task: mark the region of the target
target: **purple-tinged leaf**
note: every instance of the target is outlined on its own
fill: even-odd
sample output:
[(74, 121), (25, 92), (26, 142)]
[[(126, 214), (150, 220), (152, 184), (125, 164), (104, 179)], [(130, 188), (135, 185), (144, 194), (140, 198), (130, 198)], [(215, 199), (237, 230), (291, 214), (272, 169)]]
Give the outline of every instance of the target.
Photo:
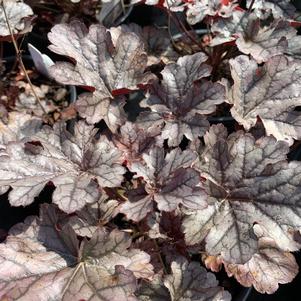
[(224, 1), (218, 0), (195, 0), (191, 1), (188, 1), (187, 6), (186, 4), (187, 9), (186, 13), (187, 17), (187, 21), (191, 24), (195, 24), (202, 21), (206, 16), (214, 16), (218, 15), (220, 17), (226, 18), (230, 17), (235, 9), (238, 5), (238, 1), (234, 0), (230, 0), (227, 5), (222, 2)]
[(58, 218), (58, 214), (53, 206), (44, 205), (41, 209), (40, 219), (33, 217), (28, 217), (23, 224), (18, 224), (11, 229), (8, 237), (5, 243), (0, 244), (0, 299), (17, 300), (21, 300), (46, 301), (59, 298), (64, 286), (72, 275), (72, 266), (76, 265), (78, 248), (77, 244), (76, 235), (67, 224), (61, 231), (57, 230), (56, 225)]
[(42, 125), (42, 120), (38, 118), (30, 116), (32, 115), (16, 112), (11, 112), (8, 114), (8, 118), (6, 122), (0, 119), (0, 146), (4, 146), (10, 142), (14, 142), (19, 141), (24, 138), (31, 136), (40, 130)]
[(136, 278), (145, 277), (152, 278), (152, 267), (149, 263), (149, 255), (137, 249), (130, 249), (131, 242), (130, 237), (124, 233), (114, 230), (109, 233), (102, 229), (97, 230), (90, 241), (83, 240), (80, 247), (75, 233), (67, 223), (62, 229), (58, 229), (59, 215), (52, 206), (44, 205), (39, 219), (32, 217), (27, 218), (24, 224), (18, 224), (11, 230), (6, 242), (0, 245), (0, 298), (4, 299), (26, 301), (24, 300), (42, 301), (61, 300), (65, 301), (87, 299), (98, 301), (113, 300), (138, 301), (134, 294), (136, 287)]
[[(6, 145), (10, 142), (16, 142), (21, 140), (26, 137), (30, 136), (34, 134), (40, 130), (42, 126), (42, 120), (38, 118), (30, 116), (32, 115), (16, 112), (9, 112), (7, 116), (6, 120), (0, 119), (0, 143), (1, 153), (5, 155), (5, 151)], [(9, 188), (9, 186), (2, 186), (0, 189), (0, 194), (5, 193)]]
[(56, 124), (53, 130), (47, 126), (37, 134), (27, 139), (27, 143), (8, 143), (5, 156), (0, 157), (0, 171), (1, 177), (0, 184), (6, 186), (10, 185), (13, 189), (9, 195), (10, 203), (15, 206), (27, 205), (33, 202), (34, 198), (38, 195), (47, 183), (52, 182), (56, 187), (53, 196), (53, 202), (57, 204), (65, 212), (70, 213), (81, 209), (88, 203), (93, 203), (99, 199), (100, 193), (98, 185), (102, 187), (112, 187), (119, 186), (123, 180), (123, 175), (126, 171), (122, 165), (123, 160), (122, 152), (118, 151), (111, 142), (110, 142), (103, 136), (97, 141), (93, 138), (95, 134), (95, 129), (81, 121), (75, 125), (74, 136), (65, 129), (63, 124)]
[(154, 274), (152, 265), (149, 263), (150, 259), (150, 256), (144, 252), (137, 249), (130, 249), (132, 241), (129, 235), (118, 230), (114, 230), (109, 233), (104, 231), (103, 229), (98, 229), (91, 238), (85, 245), (82, 251), (82, 255), (84, 258), (89, 257), (92, 264), (94, 258), (99, 266), (109, 270), (112, 273), (115, 265), (122, 265), (128, 270), (132, 271), (137, 278), (142, 278), (151, 280)]
[(183, 223), (186, 242), (191, 246), (205, 241), (207, 251), (209, 255), (220, 255), (223, 260), (230, 263), (246, 263), (258, 250), (258, 240), (253, 232), (253, 224), (256, 223), (265, 228), (270, 238), (274, 239), (280, 250), (289, 251), (299, 250), (300, 245), (294, 238), (294, 231), (299, 231), (301, 224), (300, 186), (301, 180), (301, 163), (294, 161), (289, 163), (285, 161), (289, 148), (286, 142), (277, 142), (271, 137), (264, 137), (256, 141), (251, 135), (239, 131), (229, 136), (227, 140), (221, 138), (211, 147), (211, 151), (207, 151), (200, 167), (201, 175), (207, 180), (204, 184), (208, 197), (206, 210), (189, 211)]
[(298, 272), (298, 265), (292, 253), (280, 251), (271, 239), (264, 238), (264, 239), (259, 240), (260, 248), (258, 253), (254, 254), (250, 260), (244, 264), (230, 264), (224, 263), (227, 274), (236, 278), (238, 282), (245, 286), (249, 287), (253, 285), (255, 289), (261, 293), (265, 293), (272, 294), (278, 289), (279, 285), (291, 282), (294, 279)]
[(260, 19), (254, 18), (254, 14), (249, 16), (247, 25), (243, 33), (239, 33), (236, 42), (238, 49), (245, 54), (249, 54), (259, 63), (265, 62), (273, 56), (283, 54), (287, 48), (288, 42), (286, 42), (296, 35), (296, 30), (287, 22), (280, 20), (276, 20), (268, 26), (264, 27), (260, 27)]
[(149, 66), (160, 63), (161, 61), (166, 64), (167, 64), (173, 61), (176, 61), (179, 56), (179, 54), (174, 50), (168, 30), (164, 30), (164, 28), (159, 29), (153, 26), (140, 27), (139, 25), (132, 23), (128, 25), (122, 25), (121, 28), (122, 31), (130, 32), (132, 31), (140, 37), (144, 44), (145, 49), (148, 55), (148, 60), (147, 65)]
[(264, 125), (268, 135), (272, 135), (278, 140), (284, 140), (291, 144), (293, 143), (293, 139), (301, 139), (301, 114), (293, 109), (301, 104), (301, 65), (299, 60), (290, 60), (284, 56), (277, 56), (270, 59), (263, 67), (259, 67), (255, 61), (243, 55), (230, 60), (231, 72), (234, 82), (229, 94), (229, 103), (233, 105), (231, 112), (233, 117), (248, 130), (255, 125), (258, 117), (260, 117)]
[(152, 196), (147, 193), (143, 187), (139, 187), (139, 188), (129, 191), (128, 196), (128, 201), (122, 204), (120, 208), (120, 212), (125, 214), (126, 215), (128, 219), (130, 219), (134, 221), (139, 221), (145, 217), (149, 212), (152, 212), (153, 208), (153, 200)]
[(125, 202), (120, 208), (121, 212), (126, 214), (128, 218), (133, 220), (138, 221), (144, 218), (148, 212), (152, 211), (154, 200), (157, 204), (159, 210), (168, 211), (173, 211), (181, 204), (186, 207), (191, 208), (202, 208), (204, 203), (204, 192), (200, 186), (200, 181), (198, 173), (190, 167), (196, 159), (196, 154), (190, 150), (182, 151), (178, 148), (173, 150), (165, 156), (163, 148), (155, 147), (150, 150), (148, 154), (143, 154), (143, 162), (135, 162), (129, 167), (131, 171), (136, 173), (136, 177), (143, 177), (145, 183), (145, 188), (140, 187), (134, 191), (130, 191), (129, 196), (129, 201)]
[(152, 281), (153, 282), (146, 281), (142, 281), (136, 295), (139, 296), (139, 301), (171, 301), (170, 295), (167, 289), (163, 284), (162, 276), (158, 274), (157, 273)]
[(236, 44), (239, 50), (246, 54), (250, 54), (259, 63), (265, 62), (275, 55), (280, 55), (285, 53), (288, 46), (288, 41), (296, 36), (297, 31), (291, 26), (289, 22), (278, 19), (267, 25), (254, 14), (248, 14), (240, 11), (236, 11), (232, 18), (218, 20), (212, 27), (213, 32), (217, 33), (217, 36), (212, 40), (211, 45), (217, 45), (221, 43), (229, 42), (236, 39)]
[(107, 223), (116, 216), (118, 212), (117, 208), (119, 204), (116, 200), (106, 200), (106, 197), (103, 193), (101, 200), (92, 204), (88, 204), (74, 215), (69, 218), (68, 223), (73, 228), (77, 235), (84, 237), (92, 237), (93, 233), (97, 230), (97, 228), (101, 227)]
[(199, 263), (195, 262), (190, 263), (183, 257), (177, 257), (171, 264), (171, 273), (163, 276), (156, 274), (153, 282), (151, 283), (144, 281), (141, 284), (139, 289), (136, 294), (139, 298), (140, 301), (191, 301), (195, 300), (202, 301), (231, 301), (231, 295), (221, 287), (219, 286), (214, 274), (207, 272), (205, 268), (201, 267)]
[(157, 82), (153, 84), (145, 100), (143, 101), (142, 106), (151, 108), (152, 112), (143, 112), (139, 117), (137, 122), (142, 124), (146, 127), (155, 126), (165, 123), (165, 126), (162, 132), (162, 137), (168, 140), (169, 145), (174, 146), (179, 145), (184, 135), (190, 140), (194, 140), (203, 135), (208, 128), (209, 124), (204, 115), (214, 112), (216, 105), (223, 102), (225, 90), (221, 84), (212, 82), (205, 80), (199, 81), (201, 78), (209, 76), (212, 68), (204, 63), (207, 59), (206, 55), (202, 53), (195, 53), (197, 54), (181, 57), (176, 63), (168, 64), (161, 73), (163, 78), (160, 84)]
[(147, 152), (151, 148), (155, 145), (162, 146), (163, 144), (162, 138), (160, 135), (162, 127), (159, 125), (144, 129), (137, 124), (131, 122), (127, 122), (120, 127), (120, 133), (116, 133), (113, 137), (113, 141), (116, 146), (122, 151), (125, 159), (129, 166), (132, 162), (141, 160), (142, 154)]
[(227, 130), (222, 124), (218, 124), (216, 125), (212, 125), (209, 130), (208, 130), (204, 136), (204, 140), (205, 144), (208, 149), (212, 149), (213, 147), (218, 141), (219, 140), (224, 139), (225, 141), (228, 135)]
[(224, 18), (220, 18), (214, 23), (213, 24), (211, 28), (212, 31), (215, 35), (213, 39), (211, 41), (209, 45), (214, 46), (225, 43), (235, 41), (237, 37), (236, 33), (239, 33), (244, 32), (244, 28), (246, 28), (248, 23), (248, 17), (249, 15), (240, 11), (234, 11), (231, 17), (223, 19)]
[(0, 40), (10, 40), (10, 33), (3, 8), (4, 7), (7, 17), (9, 24), (13, 34), (23, 34), (27, 32), (30, 32), (32, 28), (31, 23), (31, 19), (33, 15), (33, 12), (30, 6), (24, 3), (20, 0), (2, 0), (0, 7)]
[(125, 90), (134, 90), (138, 89), (137, 85), (142, 84), (146, 84), (155, 77), (149, 73), (144, 73), (147, 62), (147, 56), (144, 50), (143, 43), (138, 36), (130, 32), (125, 32), (121, 34), (114, 44), (109, 30), (101, 25), (92, 25), (88, 30), (82, 22), (74, 21), (69, 24), (61, 24), (54, 26), (48, 36), (51, 43), (49, 47), (52, 51), (71, 58), (75, 61), (75, 65), (70, 63), (64, 62), (57, 63), (49, 69), (51, 74), (57, 81), (65, 84), (89, 87), (93, 88), (95, 92), (82, 94), (76, 104), (76, 106), (81, 116), (86, 118), (89, 123), (95, 123), (104, 119), (112, 131), (116, 131), (118, 125), (122, 124), (121, 114), (122, 116), (121, 106), (123, 103), (120, 99), (116, 99), (113, 103), (113, 96), (119, 94)]
[[(255, 0), (252, 7), (259, 18), (264, 19), (268, 18), (271, 14), (272, 13), (274, 18), (277, 19), (281, 18), (282, 19), (292, 19), (294, 16), (296, 10), (294, 6), (291, 2), (290, 0)], [(247, 6), (248, 8), (251, 4), (252, 0), (247, 0)]]
[(172, 274), (165, 277), (164, 280), (164, 284), (168, 289), (170, 293), (171, 297), (171, 301), (183, 301), (190, 300), (188, 301), (196, 300), (203, 301), (207, 300), (216, 301), (231, 301), (231, 295), (226, 291), (224, 291), (222, 287), (218, 286), (218, 282), (215, 277), (213, 273), (208, 273), (204, 267), (201, 267), (199, 263), (195, 262), (188, 263), (187, 259), (180, 257), (171, 263), (171, 268)]

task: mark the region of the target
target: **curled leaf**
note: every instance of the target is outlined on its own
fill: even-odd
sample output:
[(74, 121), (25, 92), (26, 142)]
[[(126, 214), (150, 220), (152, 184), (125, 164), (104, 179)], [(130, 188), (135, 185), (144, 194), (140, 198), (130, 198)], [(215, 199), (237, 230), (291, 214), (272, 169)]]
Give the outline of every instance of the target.
[(298, 266), (294, 257), (294, 255), (288, 252), (281, 252), (276, 246), (271, 243), (269, 239), (265, 239), (260, 242), (260, 248), (259, 253), (254, 254), (252, 258), (249, 261), (242, 265), (238, 264), (230, 264), (224, 263), (226, 271), (229, 276), (233, 276), (243, 285), (248, 287), (253, 285), (255, 289), (261, 293), (265, 293), (272, 294), (278, 289), (279, 283), (282, 284), (291, 282), (298, 273)]

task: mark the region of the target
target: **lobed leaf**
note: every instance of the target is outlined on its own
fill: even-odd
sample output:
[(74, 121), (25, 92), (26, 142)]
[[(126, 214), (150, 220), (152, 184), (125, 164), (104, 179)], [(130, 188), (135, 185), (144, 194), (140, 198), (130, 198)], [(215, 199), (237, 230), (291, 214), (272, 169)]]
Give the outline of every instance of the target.
[(155, 277), (154, 281), (151, 283), (144, 281), (138, 291), (140, 301), (185, 301), (190, 301), (194, 300), (203, 301), (207, 300), (214, 301), (231, 301), (231, 295), (217, 284), (218, 282), (213, 274), (207, 272), (205, 268), (201, 267), (199, 263), (195, 262), (189, 262), (183, 257), (177, 257), (171, 264), (171, 273), (161, 277), (158, 273)]
[(106, 195), (102, 194), (101, 199), (93, 204), (88, 204), (74, 215), (69, 218), (68, 223), (79, 236), (91, 238), (96, 230), (104, 225), (117, 215), (118, 211), (117, 208), (119, 204), (116, 200), (108, 200)]
[(184, 135), (190, 140), (194, 140), (203, 135), (209, 126), (209, 124), (204, 115), (214, 112), (216, 105), (223, 102), (225, 90), (221, 84), (212, 82), (205, 80), (198, 82), (201, 78), (209, 76), (211, 72), (211, 67), (204, 63), (207, 59), (206, 55), (202, 53), (180, 57), (176, 63), (168, 64), (161, 73), (163, 78), (160, 85), (158, 82), (153, 84), (147, 97), (143, 102), (142, 106), (151, 108), (151, 112), (143, 112), (139, 117), (137, 122), (142, 124), (146, 127), (155, 126), (165, 123), (162, 133), (162, 138), (167, 139), (170, 146), (175, 146), (179, 145)]
[(144, 128), (135, 123), (127, 122), (120, 127), (120, 131), (113, 136), (113, 141), (116, 146), (119, 149), (123, 151), (123, 155), (129, 166), (132, 162), (141, 160), (142, 154), (148, 152), (152, 147), (156, 145), (161, 146), (163, 145), (162, 137), (160, 136), (161, 130), (161, 126), (155, 126), (148, 128)]
[[(165, 30), (162, 28), (159, 29), (153, 26), (149, 26), (141, 27), (133, 22), (128, 25), (123, 24), (121, 27), (121, 31), (129, 32), (133, 32), (140, 38), (143, 43), (148, 56), (147, 67), (155, 64), (159, 64), (161, 61), (166, 64), (171, 62), (176, 61), (179, 55), (173, 48), (173, 47), (168, 30)], [(115, 41), (120, 34), (120, 28), (114, 29), (111, 28), (111, 32), (113, 30), (117, 31), (117, 37), (114, 37)]]
[(148, 72), (144, 73), (147, 62), (147, 56), (144, 50), (143, 43), (137, 35), (131, 32), (123, 32), (119, 28), (119, 38), (113, 41), (110, 31), (101, 25), (92, 25), (88, 30), (82, 22), (74, 21), (69, 24), (59, 24), (54, 26), (48, 36), (51, 43), (49, 47), (52, 51), (70, 58), (74, 60), (75, 64), (64, 62), (57, 63), (49, 69), (51, 74), (57, 81), (65, 84), (89, 87), (94, 89), (93, 93), (82, 93), (76, 103), (76, 107), (79, 113), (82, 117), (86, 118), (88, 123), (96, 123), (103, 119), (112, 131), (116, 131), (118, 126), (122, 123), (122, 114), (123, 99), (118, 98), (114, 98), (120, 91), (129, 90), (136, 90), (138, 84), (146, 84), (155, 77)]
[[(10, 40), (10, 36), (11, 34), (7, 22), (5, 15), (6, 15), (9, 23), (10, 28), (13, 34), (23, 34), (27, 32), (31, 31), (32, 27), (31, 26), (31, 19), (33, 15), (33, 12), (30, 6), (24, 3), (20, 0), (2, 0), (0, 7), (0, 40)], [(5, 8), (5, 13), (4, 11)]]
[(129, 167), (131, 171), (136, 173), (136, 177), (143, 177), (145, 183), (145, 187), (139, 187), (135, 190), (130, 191), (129, 196), (129, 201), (122, 204), (120, 209), (122, 213), (126, 214), (128, 218), (137, 221), (143, 219), (147, 213), (152, 211), (154, 200), (157, 204), (159, 210), (168, 211), (173, 211), (181, 204), (186, 207), (191, 208), (199, 208), (203, 206), (204, 192), (199, 185), (199, 177), (197, 172), (190, 167), (196, 159), (196, 154), (190, 150), (182, 151), (178, 148), (173, 150), (165, 156), (163, 149), (157, 146), (151, 149), (148, 154), (143, 154), (143, 162), (135, 162)]
[(279, 283), (284, 284), (292, 281), (298, 272), (298, 265), (293, 255), (288, 252), (284, 252), (279, 249), (273, 240), (265, 236), (264, 229), (257, 224), (255, 224), (253, 228), (254, 232), (259, 239), (258, 241), (259, 245), (259, 251), (253, 255), (251, 259), (244, 264), (227, 263), (220, 258), (220, 256), (205, 256), (204, 261), (206, 267), (213, 271), (219, 272), (223, 263), (229, 277), (234, 276), (239, 283), (247, 287), (253, 286), (258, 292), (272, 294), (278, 289)]
[(195, 0), (187, 2), (187, 9), (186, 13), (188, 22), (193, 25), (202, 21), (207, 16), (213, 16), (213, 17), (217, 15), (224, 18), (230, 17), (235, 9), (238, 5), (237, 0), (229, 0), (226, 4), (220, 0)]
[(291, 144), (293, 143), (293, 139), (300, 139), (301, 135), (301, 118), (299, 112), (294, 110), (295, 107), (301, 104), (301, 79), (300, 64), (299, 60), (290, 60), (284, 56), (276, 56), (267, 61), (263, 67), (259, 67), (254, 60), (250, 59), (246, 56), (239, 56), (230, 61), (231, 72), (234, 82), (229, 94), (229, 103), (233, 105), (231, 112), (233, 117), (248, 130), (255, 125), (258, 117), (261, 119), (268, 135), (272, 135), (278, 140), (284, 140)]
[(165, 277), (164, 284), (168, 289), (170, 293), (172, 301), (197, 300), (203, 301), (207, 300), (218, 301), (231, 301), (231, 295), (218, 286), (218, 282), (215, 277), (212, 273), (208, 273), (205, 268), (201, 267), (198, 262), (193, 262), (189, 263), (186, 259), (180, 257), (171, 263), (172, 274)]
[(4, 146), (10, 142), (14, 142), (19, 141), (26, 137), (30, 136), (38, 132), (41, 128), (42, 124), (42, 120), (38, 118), (30, 116), (32, 115), (17, 112), (8, 112), (8, 117), (5, 121), (0, 119), (0, 145), (4, 147)]
[[(275, 19), (279, 18), (286, 19), (292, 19), (294, 16), (296, 10), (293, 4), (292, 4), (290, 0), (256, 0), (253, 5), (252, 7), (257, 15), (262, 19), (266, 19), (267, 18), (272, 14)], [(247, 6), (249, 7), (252, 1), (251, 0), (247, 0)]]
[(34, 199), (41, 191), (47, 183), (51, 182), (57, 187), (53, 194), (53, 202), (57, 204), (64, 212), (71, 213), (84, 207), (86, 203), (95, 203), (100, 197), (99, 185), (102, 187), (110, 187), (119, 186), (123, 180), (123, 175), (126, 171), (122, 165), (123, 160), (122, 153), (115, 148), (113, 144), (104, 137), (102, 137), (96, 142), (93, 138), (95, 134), (95, 129), (81, 121), (75, 125), (74, 135), (67, 131), (62, 123), (54, 125), (54, 130), (46, 126), (37, 134), (27, 139), (27, 142), (8, 143), (6, 150), (6, 155), (0, 157), (0, 174), (1, 176), (0, 185), (10, 186), (14, 189), (9, 194), (10, 203), (14, 206), (24, 206), (32, 203)]
[(24, 224), (18, 224), (11, 231), (6, 242), (0, 245), (0, 298), (12, 300), (37, 300), (41, 301), (60, 300), (88, 299), (97, 301), (114, 300), (124, 300), (133, 301), (138, 299), (133, 296), (136, 289), (136, 277), (152, 277), (152, 268), (149, 262), (149, 256), (145, 253), (136, 249), (130, 249), (131, 241), (127, 234), (114, 230), (108, 234), (103, 228), (95, 232), (90, 241), (83, 240), (80, 247), (75, 233), (67, 223), (62, 229), (57, 229), (59, 215), (53, 206), (43, 205), (39, 219), (32, 217), (27, 218)]
[(229, 264), (225, 263), (225, 268), (228, 276), (233, 276), (243, 285), (249, 287), (253, 285), (258, 292), (271, 294), (277, 291), (279, 284), (289, 283), (294, 279), (298, 272), (298, 266), (293, 255), (287, 252), (281, 252), (277, 247), (269, 245), (269, 240), (262, 242), (259, 253), (256, 253), (249, 261), (244, 264)]
[(267, 24), (256, 16), (255, 13), (249, 14), (245, 12), (236, 11), (231, 18), (218, 20), (212, 27), (212, 31), (216, 33), (216, 37), (212, 40), (211, 45), (214, 46), (219, 44), (236, 40), (236, 44), (239, 50), (245, 54), (250, 54), (259, 63), (265, 62), (274, 56), (284, 54), (287, 50), (289, 41), (296, 36), (297, 32), (290, 24), (289, 22), (281, 19), (277, 19)]
[(227, 140), (219, 139), (213, 146), (209, 146), (210, 151), (206, 152), (203, 164), (199, 166), (202, 177), (206, 178), (205, 189), (208, 195), (207, 208), (203, 210), (189, 211), (183, 222), (186, 242), (190, 245), (198, 244), (205, 241), (207, 251), (209, 255), (220, 255), (223, 260), (230, 263), (237, 263), (242, 264), (248, 261), (259, 250), (258, 241), (252, 228), (255, 223), (265, 228), (269, 238), (273, 239), (280, 250), (287, 251), (294, 251), (299, 249), (300, 245), (294, 238), (294, 233), (299, 231), (301, 223), (300, 191), (301, 169), (301, 163), (294, 161), (289, 163), (285, 161), (289, 148), (285, 142), (277, 142), (271, 137), (263, 137), (256, 141), (251, 135), (239, 131), (229, 136)]

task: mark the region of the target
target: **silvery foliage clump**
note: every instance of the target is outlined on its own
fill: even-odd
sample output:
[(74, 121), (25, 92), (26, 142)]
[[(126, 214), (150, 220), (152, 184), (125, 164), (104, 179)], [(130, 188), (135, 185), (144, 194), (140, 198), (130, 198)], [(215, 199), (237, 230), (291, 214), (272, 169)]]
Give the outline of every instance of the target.
[[(292, 252), (300, 250), (301, 208), (301, 162), (287, 159), (291, 149), (301, 138), (301, 114), (297, 107), (301, 105), (301, 39), (293, 25), (295, 10), (289, 0), (277, 1), (273, 0), (247, 1), (247, 8), (240, 7), (237, 0), (196, 1), (146, 1), (146, 5), (160, 5), (169, 14), (182, 11), (191, 25), (202, 22), (210, 28), (206, 44), (196, 38), (199, 48), (192, 53), (184, 55), (175, 49), (168, 33), (151, 27), (141, 28), (135, 24), (106, 28), (98, 23), (88, 27), (78, 20), (55, 25), (48, 34), (50, 50), (69, 59), (57, 62), (47, 71), (58, 83), (85, 88), (74, 104), (78, 117), (70, 124), (60, 119), (53, 125), (45, 124), (44, 120), (24, 112), (10, 112), (6, 121), (0, 121), (0, 177), (1, 193), (7, 192), (11, 206), (29, 206), (46, 186), (53, 185), (52, 204), (42, 204), (39, 216), (28, 216), (24, 222), (12, 227), (5, 241), (0, 244), (0, 300), (110, 300), (114, 301), (197, 300), (227, 301), (232, 296), (219, 285), (214, 274), (207, 270), (218, 271), (223, 265), (229, 277), (234, 276), (239, 283), (263, 293), (274, 293), (280, 284), (291, 282), (299, 271)], [(21, 1), (4, 0), (14, 33), (21, 35), (26, 27), (24, 17), (32, 15), (31, 9)], [(126, 107), (138, 90), (142, 98), (139, 115), (132, 118)], [(218, 116), (232, 117), (233, 126), (229, 129), (219, 121)], [(10, 36), (0, 18), (0, 38)], [(192, 260), (192, 255), (202, 253), (203, 263)]]

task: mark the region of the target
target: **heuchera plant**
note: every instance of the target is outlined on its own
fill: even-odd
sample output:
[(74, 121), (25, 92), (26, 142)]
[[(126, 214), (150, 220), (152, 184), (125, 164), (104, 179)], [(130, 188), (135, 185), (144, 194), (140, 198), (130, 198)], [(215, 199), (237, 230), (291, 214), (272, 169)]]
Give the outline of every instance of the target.
[[(0, 244), (0, 300), (37, 301), (63, 300), (124, 301), (229, 301), (232, 296), (219, 285), (213, 273), (224, 267), (229, 277), (234, 277), (244, 286), (253, 286), (258, 292), (271, 294), (276, 291), (279, 284), (291, 282), (299, 271), (292, 252), (301, 249), (301, 162), (287, 159), (291, 149), (300, 144), (301, 134), (301, 37), (297, 35), (294, 6), (287, 0), (248, 0), (244, 6), (238, 1), (225, 0), (159, 1), (146, 0), (144, 4), (157, 6), (177, 23), (182, 24), (173, 12), (183, 12), (190, 24), (206, 25), (208, 31), (205, 37), (198, 37), (196, 31), (183, 29), (183, 37), (195, 46), (191, 54), (184, 56), (166, 31), (150, 27), (142, 28), (135, 24), (106, 28), (98, 23), (88, 27), (78, 20), (55, 25), (49, 34), (50, 50), (67, 58), (49, 67), (49, 73), (58, 83), (83, 88), (74, 105), (78, 115), (71, 123), (60, 120), (52, 124), (39, 117), (22, 112), (9, 112), (6, 122), (0, 120), (0, 177), (1, 193), (7, 192), (11, 206), (26, 206), (32, 203), (46, 185), (54, 185), (52, 204), (42, 204), (39, 216), (28, 216), (24, 222), (12, 227), (5, 241)], [(6, 40), (30, 30), (28, 23), (33, 13), (29, 6), (20, 1), (4, 0), (0, 8), (0, 38)], [(131, 116), (132, 112), (126, 109), (133, 95), (143, 95), (138, 116)], [(225, 117), (233, 123), (229, 128), (221, 123)]]

